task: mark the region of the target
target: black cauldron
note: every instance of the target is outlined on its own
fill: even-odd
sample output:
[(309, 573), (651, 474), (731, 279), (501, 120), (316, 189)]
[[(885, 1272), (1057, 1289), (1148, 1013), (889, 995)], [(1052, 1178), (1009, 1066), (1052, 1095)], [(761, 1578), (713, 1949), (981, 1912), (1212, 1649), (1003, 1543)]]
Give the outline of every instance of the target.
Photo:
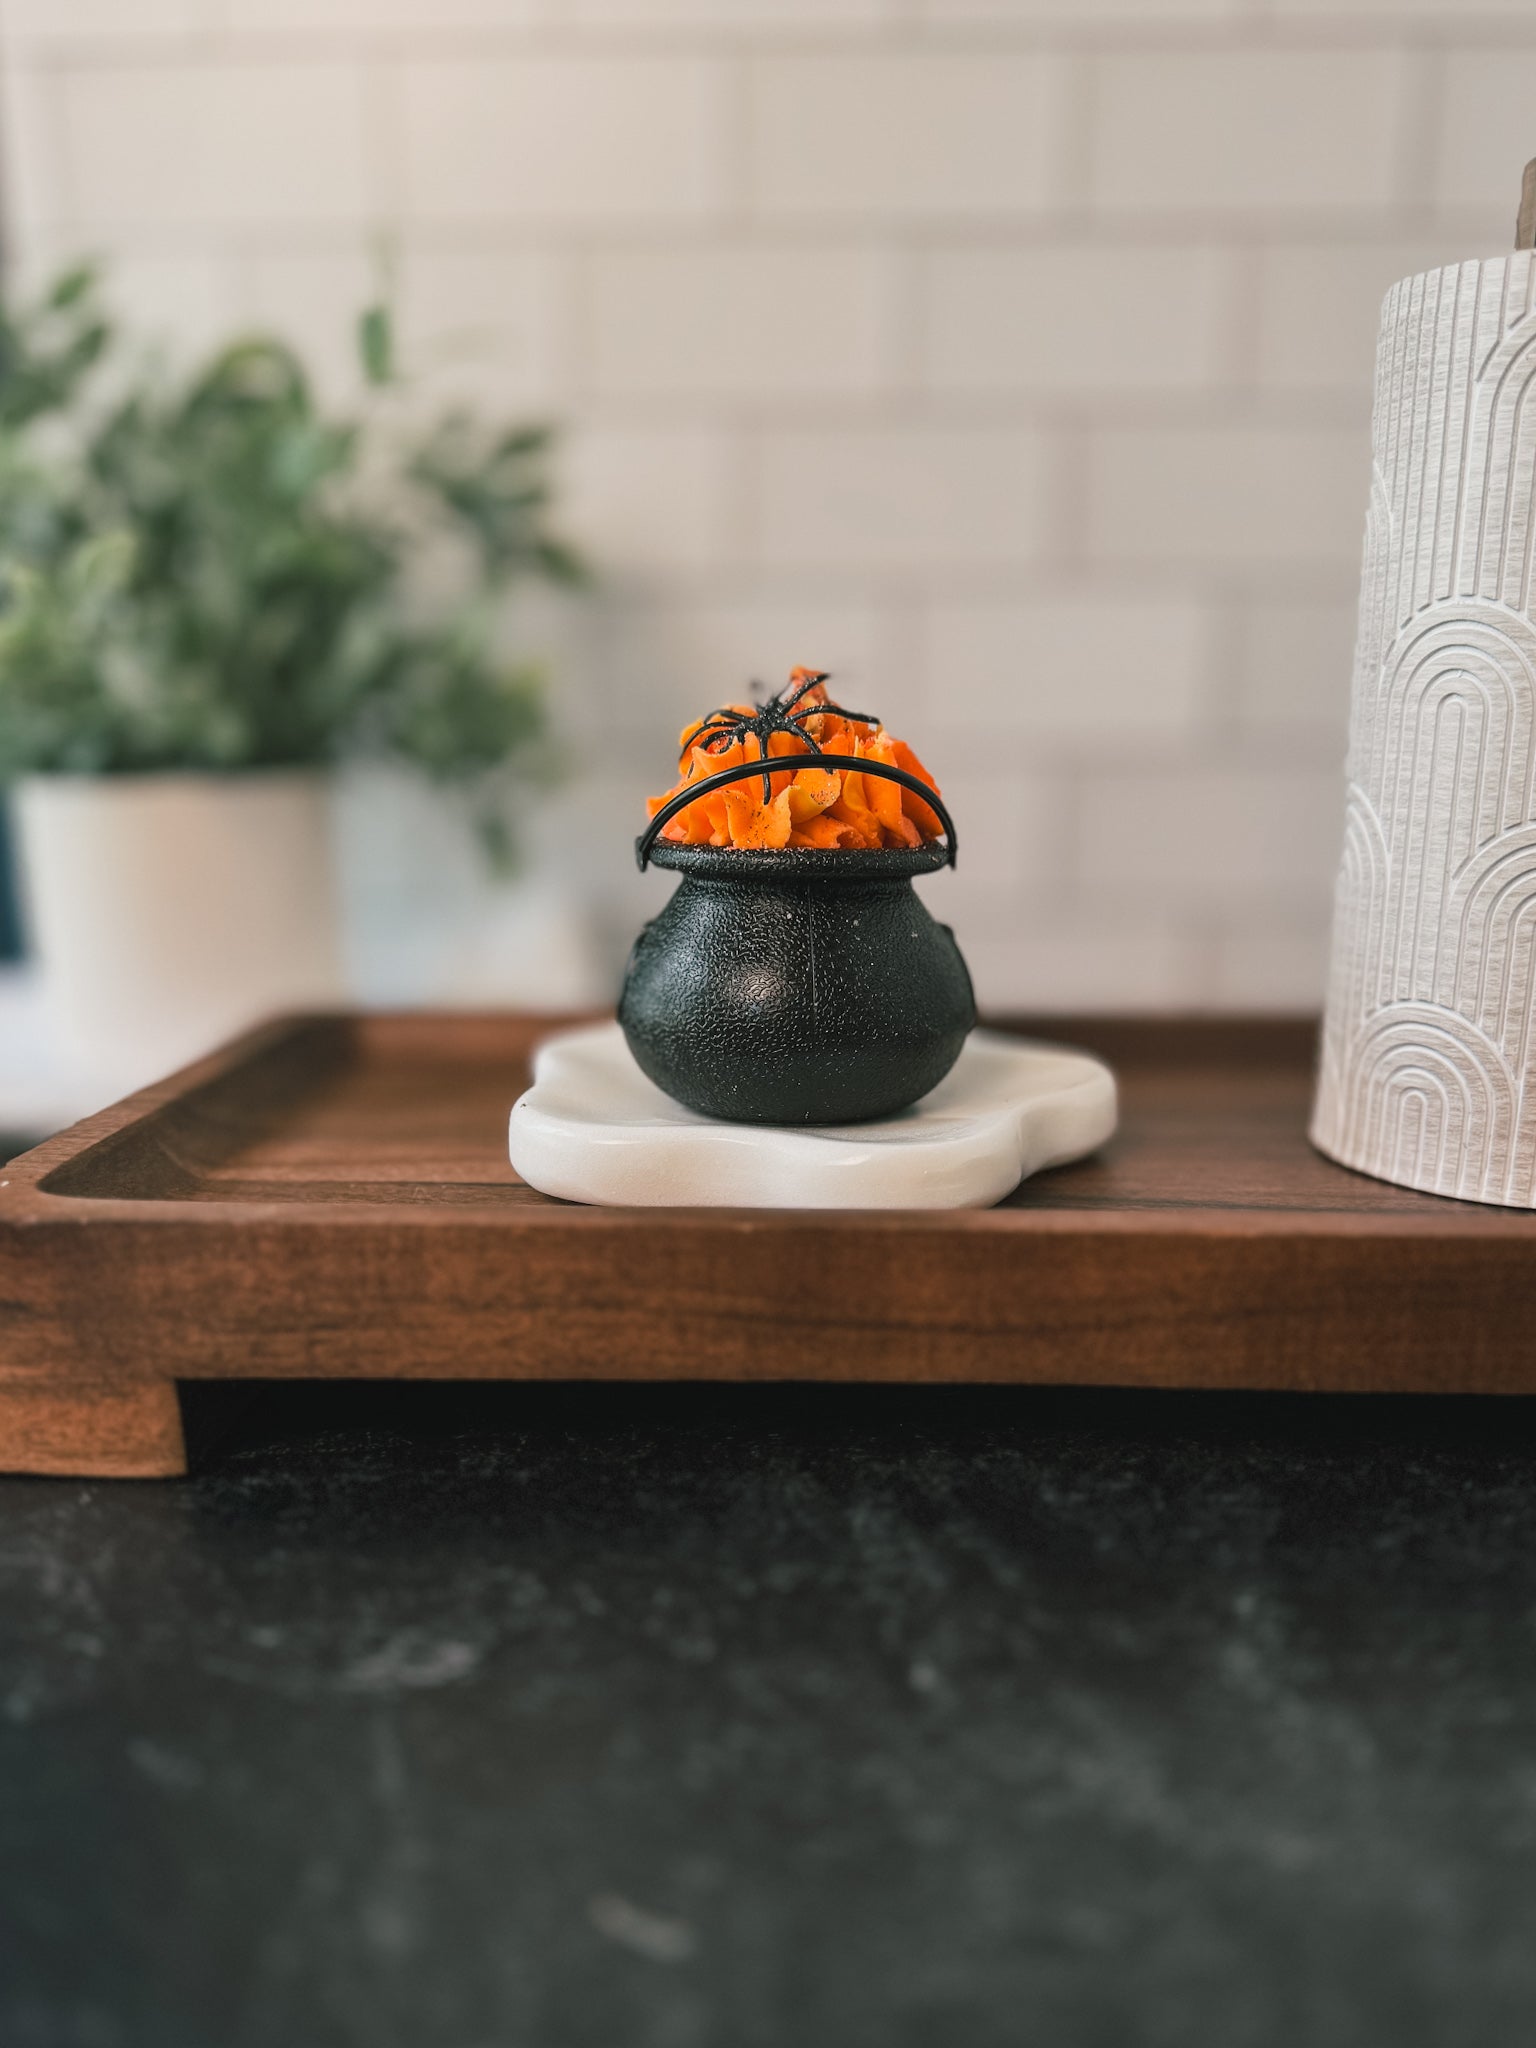
[[(893, 768), (885, 774), (919, 791), (938, 813), (948, 839), (911, 850), (780, 849), (775, 851), (678, 845), (656, 838), (668, 818), (702, 792), (751, 772), (746, 764), (691, 786), (659, 813), (636, 846), (640, 860), (680, 872), (682, 882), (661, 914), (642, 929), (631, 951), (618, 1016), (636, 1061), (651, 1080), (687, 1108), (730, 1121), (786, 1125), (847, 1123), (890, 1115), (927, 1094), (951, 1069), (976, 1018), (970, 977), (950, 929), (936, 922), (912, 889), (913, 878), (953, 862), (956, 838), (948, 815), (927, 786)], [(880, 774), (883, 764), (828, 754), (818, 762)]]

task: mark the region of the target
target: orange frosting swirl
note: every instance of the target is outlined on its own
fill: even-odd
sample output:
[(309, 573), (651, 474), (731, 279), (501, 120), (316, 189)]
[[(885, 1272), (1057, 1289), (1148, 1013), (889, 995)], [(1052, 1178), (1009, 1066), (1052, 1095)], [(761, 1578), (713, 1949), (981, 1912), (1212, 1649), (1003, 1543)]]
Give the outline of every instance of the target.
[[(907, 770), (939, 795), (939, 785), (910, 747), (878, 725), (850, 720), (830, 704), (823, 680), (802, 688), (818, 671), (796, 668), (786, 695), (794, 698), (809, 738), (782, 729), (771, 732), (766, 743), (769, 760), (808, 760), (804, 767), (770, 771), (770, 794), (764, 802), (761, 783), (755, 777), (710, 793), (685, 806), (662, 830), (661, 838), (676, 844), (763, 849), (794, 847), (870, 850), (918, 847), (942, 836), (941, 820), (920, 796), (885, 778), (815, 765), (815, 751), (854, 756)], [(701, 736), (710, 721), (699, 718), (679, 735), (685, 770), (672, 789), (647, 801), (650, 817), (692, 784), (735, 765), (763, 759), (763, 742), (752, 732), (739, 739), (724, 733)], [(755, 706), (731, 705), (728, 710), (751, 719)]]

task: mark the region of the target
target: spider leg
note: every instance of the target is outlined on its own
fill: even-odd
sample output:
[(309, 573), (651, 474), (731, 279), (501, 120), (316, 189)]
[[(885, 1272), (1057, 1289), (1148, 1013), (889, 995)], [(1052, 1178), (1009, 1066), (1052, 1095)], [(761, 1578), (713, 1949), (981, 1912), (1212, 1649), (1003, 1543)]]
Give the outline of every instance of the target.
[(706, 740), (696, 740), (690, 743), (690, 746), (679, 753), (677, 766), (680, 772), (685, 769), (692, 753), (696, 747), (707, 754), (720, 751), (714, 742), (725, 735), (717, 734)]
[(772, 802), (772, 769), (767, 765), (770, 759), (768, 739), (772, 729), (771, 725), (768, 732), (759, 732), (758, 738), (761, 758), (764, 764), (763, 782), (763, 802), (765, 806)]
[(718, 742), (734, 737), (742, 729), (743, 721), (713, 713), (692, 730), (687, 743), (679, 752), (678, 760), (680, 766), (695, 746), (702, 746), (706, 752), (716, 749)]
[[(770, 731), (783, 733), (801, 742), (814, 754), (819, 754), (822, 750), (803, 725), (802, 718), (811, 714), (792, 714), (777, 710), (770, 723)], [(796, 756), (778, 756), (778, 760), (782, 762)]]
[(774, 701), (781, 702), (783, 711), (787, 714), (792, 713), (795, 707), (807, 693), (828, 680), (828, 672), (817, 672), (808, 675), (795, 689), (787, 694), (780, 693), (780, 698)]
[(711, 716), (688, 729), (687, 736), (680, 749), (680, 759), (684, 756), (692, 746), (707, 737), (730, 729), (729, 721)]

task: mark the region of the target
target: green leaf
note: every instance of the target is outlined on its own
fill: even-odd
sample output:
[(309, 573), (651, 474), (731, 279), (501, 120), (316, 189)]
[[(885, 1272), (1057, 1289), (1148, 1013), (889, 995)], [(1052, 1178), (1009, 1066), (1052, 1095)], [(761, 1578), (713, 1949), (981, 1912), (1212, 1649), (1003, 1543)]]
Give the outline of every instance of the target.
[(46, 292), (44, 304), (52, 310), (64, 310), (76, 305), (93, 293), (97, 285), (99, 273), (94, 263), (82, 263), (63, 272)]
[(546, 452), (553, 440), (553, 429), (542, 423), (509, 430), (495, 442), (492, 453), (497, 461), (521, 458)]
[(382, 387), (393, 381), (395, 372), (393, 321), (388, 307), (377, 304), (364, 310), (357, 322), (357, 337), (359, 354), (368, 382), (375, 387)]
[(544, 536), (536, 543), (536, 557), (540, 568), (551, 580), (573, 587), (581, 587), (589, 582), (589, 571), (584, 561), (572, 548), (557, 539)]
[[(487, 422), (461, 410), (406, 438), (375, 416), (354, 421), (319, 403), (299, 355), (271, 335), (236, 337), (188, 376), (147, 369), (102, 310), (95, 271), (78, 266), (33, 305), (0, 304), (0, 775), (327, 764), (357, 750), (385, 750), (439, 780), (461, 785), (491, 834), (510, 831), (509, 795), (551, 769), (541, 678), (501, 656), (506, 596), (522, 579), (575, 582), (584, 566), (551, 526), (545, 427)], [(359, 351), (374, 383), (395, 377), (393, 330), (385, 307), (369, 307), (358, 320)]]

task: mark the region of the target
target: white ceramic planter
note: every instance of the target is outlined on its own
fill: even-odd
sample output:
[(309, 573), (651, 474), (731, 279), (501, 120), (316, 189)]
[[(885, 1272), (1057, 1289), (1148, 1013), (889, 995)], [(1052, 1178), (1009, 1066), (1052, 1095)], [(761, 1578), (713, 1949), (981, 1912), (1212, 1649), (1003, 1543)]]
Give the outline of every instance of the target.
[(526, 801), (520, 819), (520, 862), (513, 877), (496, 874), (477, 841), (463, 796), (390, 763), (352, 765), (338, 777), (335, 791), (341, 911), (349, 986), (364, 1004), (394, 1007), (433, 1005), (513, 1008), (564, 1013), (613, 1003), (617, 968), (599, 943), (587, 905), (610, 876), (595, 854), (580, 786)]
[(20, 785), (17, 807), (23, 883), (30, 935), (41, 962), (48, 1008), (82, 1093), (109, 1096), (156, 1078), (265, 1014), (338, 1000), (342, 985), (333, 888), (328, 778), (314, 773), (267, 773), (229, 776), (38, 777)]

